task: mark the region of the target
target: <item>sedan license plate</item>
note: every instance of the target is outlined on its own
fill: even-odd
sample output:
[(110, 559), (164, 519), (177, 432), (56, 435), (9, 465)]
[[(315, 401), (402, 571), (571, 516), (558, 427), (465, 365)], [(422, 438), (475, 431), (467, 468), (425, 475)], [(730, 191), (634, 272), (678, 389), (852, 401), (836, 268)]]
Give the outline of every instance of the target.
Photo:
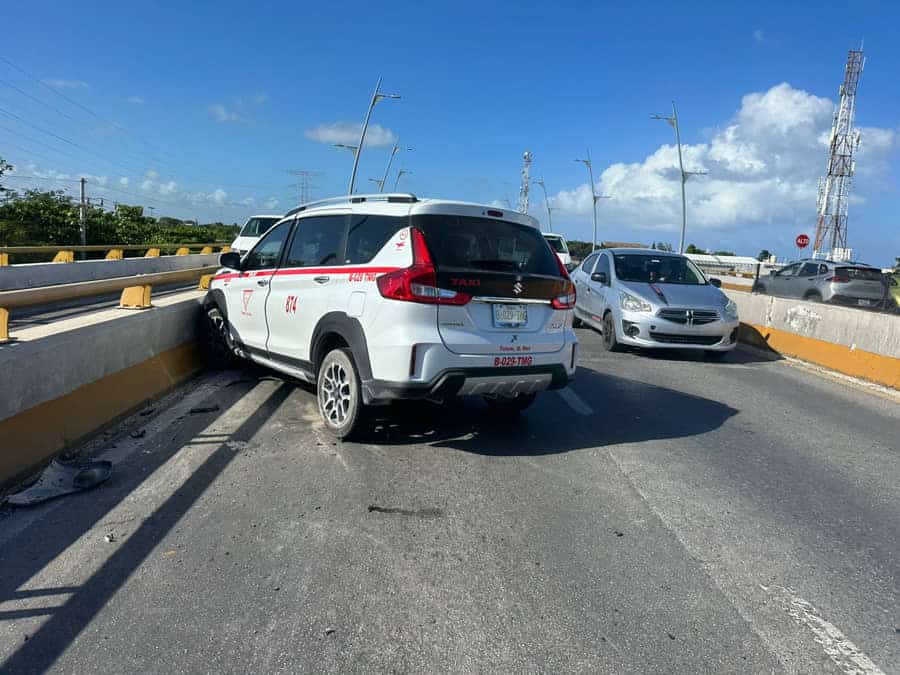
[(864, 299), (858, 299), (858, 302), (857, 300), (859, 306), (869, 307), (873, 305), (874, 303), (873, 301)]
[(495, 304), (493, 307), (493, 318), (495, 327), (518, 327), (527, 324), (527, 306), (523, 305), (509, 305)]

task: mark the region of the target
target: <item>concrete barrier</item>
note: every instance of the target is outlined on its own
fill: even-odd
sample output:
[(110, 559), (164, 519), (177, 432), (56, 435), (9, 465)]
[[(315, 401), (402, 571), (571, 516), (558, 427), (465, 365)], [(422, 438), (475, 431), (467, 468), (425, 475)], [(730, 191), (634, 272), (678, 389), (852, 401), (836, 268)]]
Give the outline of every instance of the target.
[(0, 346), (0, 489), (31, 471), (58, 453), (163, 393), (199, 370), (203, 364), (197, 342), (202, 292), (187, 291), (154, 299), (154, 308), (140, 311), (110, 309), (19, 330), (16, 341)]
[(70, 264), (44, 263), (18, 265), (0, 268), (0, 291), (106, 279), (118, 277), (195, 268), (217, 265), (220, 253), (141, 258), (128, 258), (120, 260), (96, 260), (76, 262)]
[(731, 290), (726, 290), (727, 295), (737, 303), (742, 326), (741, 341), (768, 347), (779, 353), (798, 358), (849, 375), (866, 379), (887, 386), (900, 389), (900, 317), (892, 315), (818, 303)]

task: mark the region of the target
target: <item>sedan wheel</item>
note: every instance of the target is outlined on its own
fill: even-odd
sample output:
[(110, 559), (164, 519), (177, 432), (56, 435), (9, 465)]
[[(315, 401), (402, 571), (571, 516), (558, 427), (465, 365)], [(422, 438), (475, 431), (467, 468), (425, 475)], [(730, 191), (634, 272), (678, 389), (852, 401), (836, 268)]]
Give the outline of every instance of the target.
[(616, 336), (615, 329), (614, 320), (612, 312), (607, 312), (604, 316), (602, 322), (602, 330), (603, 346), (605, 350), (610, 352), (617, 351), (619, 347)]

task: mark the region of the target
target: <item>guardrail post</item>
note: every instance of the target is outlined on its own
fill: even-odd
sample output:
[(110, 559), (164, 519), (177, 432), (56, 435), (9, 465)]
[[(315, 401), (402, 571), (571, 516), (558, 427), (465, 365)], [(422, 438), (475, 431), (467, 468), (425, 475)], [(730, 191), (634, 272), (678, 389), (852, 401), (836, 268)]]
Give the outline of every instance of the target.
[(70, 250), (59, 250), (56, 254), (52, 262), (57, 263), (70, 263), (74, 262), (74, 251)]
[(160, 249), (158, 248), (151, 248), (149, 249), (148, 249), (144, 257), (159, 257), (160, 255)]
[(177, 250), (176, 255), (181, 256), (185, 255), (189, 255), (190, 251), (188, 247), (182, 247)]
[(222, 253), (226, 253), (231, 251), (232, 249), (230, 245), (226, 245), (221, 247), (220, 252)]
[(108, 260), (119, 260), (123, 259), (124, 255), (123, 249), (112, 249), (107, 252), (105, 259)]
[(138, 285), (128, 287), (123, 289), (120, 300), (120, 308), (137, 309), (144, 309), (152, 307), (151, 302), (152, 285)]
[(212, 279), (214, 275), (212, 274), (205, 274), (201, 276), (199, 281), (198, 290), (208, 290)]
[(6, 342), (9, 338), (8, 325), (8, 320), (9, 314), (8, 309), (0, 308), (0, 343)]
[(0, 253), (0, 266), (9, 266), (9, 257), (8, 253)]
[(202, 248), (200, 253), (203, 254), (209, 254), (213, 253), (213, 248), (210, 246), (206, 246)]

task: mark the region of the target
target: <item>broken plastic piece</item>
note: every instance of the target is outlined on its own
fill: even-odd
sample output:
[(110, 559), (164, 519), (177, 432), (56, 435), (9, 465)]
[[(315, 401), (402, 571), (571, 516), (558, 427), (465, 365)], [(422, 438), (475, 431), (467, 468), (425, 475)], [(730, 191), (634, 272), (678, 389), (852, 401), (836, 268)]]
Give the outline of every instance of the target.
[(27, 506), (39, 503), (60, 496), (93, 488), (107, 480), (111, 474), (112, 462), (103, 460), (64, 463), (54, 459), (36, 482), (24, 490), (8, 498), (8, 503), (17, 506)]

